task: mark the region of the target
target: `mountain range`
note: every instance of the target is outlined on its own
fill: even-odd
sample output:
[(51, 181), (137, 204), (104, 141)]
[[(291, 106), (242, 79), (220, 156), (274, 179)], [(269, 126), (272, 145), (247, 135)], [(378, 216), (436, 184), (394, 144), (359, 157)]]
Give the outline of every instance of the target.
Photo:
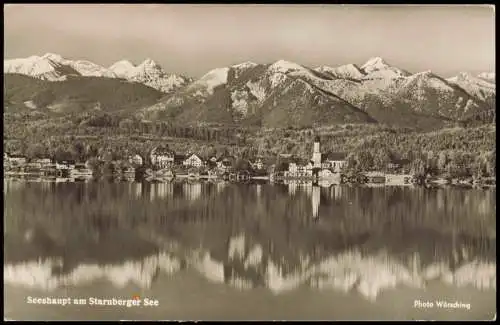
[[(12, 99), (7, 103), (18, 107), (20, 103), (42, 110), (48, 107), (58, 107), (60, 111), (65, 111), (65, 107), (74, 107), (74, 101), (91, 103), (91, 107), (99, 106), (102, 111), (131, 108), (130, 113), (141, 119), (169, 121), (185, 124), (218, 123), (272, 127), (313, 127), (331, 124), (360, 123), (382, 123), (390, 125), (430, 128), (436, 128), (494, 111), (496, 94), (495, 73), (487, 72), (476, 75), (464, 72), (452, 78), (444, 78), (430, 71), (415, 73), (390, 65), (380, 57), (370, 58), (364, 65), (349, 64), (337, 67), (321, 66), (314, 68), (283, 60), (279, 60), (271, 64), (260, 64), (249, 62), (214, 69), (197, 79), (165, 72), (157, 63), (149, 58), (137, 66), (126, 60), (119, 61), (107, 68), (85, 60), (70, 60), (56, 54), (48, 53), (42, 56), (32, 56), (27, 58), (4, 60), (4, 79), (6, 86), (6, 97)], [(16, 75), (24, 75), (40, 80), (28, 92), (23, 85), (31, 82), (12, 82)], [(92, 83), (109, 84), (97, 97)], [(116, 97), (128, 95), (132, 91), (140, 97), (131, 101)], [(42, 103), (36, 101), (41, 92), (50, 93)], [(115, 87), (120, 88), (127, 87), (127, 91), (114, 92)], [(79, 95), (68, 96), (68, 92)]]
[(183, 86), (192, 81), (190, 78), (173, 74), (168, 74), (155, 62), (151, 59), (147, 59), (137, 66), (126, 60), (119, 61), (107, 68), (101, 66), (86, 60), (68, 60), (57, 54), (47, 53), (42, 56), (32, 56), (27, 58), (7, 60), (4, 61), (4, 73), (15, 73), (22, 74), (49, 81), (64, 81), (71, 77), (79, 76), (88, 77), (120, 78), (140, 83), (164, 92), (169, 92)]

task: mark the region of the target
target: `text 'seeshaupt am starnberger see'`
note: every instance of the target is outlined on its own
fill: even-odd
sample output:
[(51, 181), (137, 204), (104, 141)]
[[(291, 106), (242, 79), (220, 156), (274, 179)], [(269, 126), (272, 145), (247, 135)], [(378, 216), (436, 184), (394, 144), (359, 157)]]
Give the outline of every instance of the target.
[(26, 300), (27, 304), (55, 305), (67, 306), (68, 305), (82, 305), (105, 306), (120, 306), (127, 307), (150, 306), (154, 307), (159, 305), (159, 301), (154, 299), (146, 298), (142, 299), (135, 297), (132, 299), (116, 299), (118, 298), (105, 299), (93, 297), (87, 298), (82, 298), (56, 297), (34, 297), (28, 296)]

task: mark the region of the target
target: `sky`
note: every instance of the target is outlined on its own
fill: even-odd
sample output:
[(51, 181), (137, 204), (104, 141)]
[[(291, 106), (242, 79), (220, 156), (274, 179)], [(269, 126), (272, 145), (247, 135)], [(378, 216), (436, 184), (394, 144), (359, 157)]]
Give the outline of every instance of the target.
[(381, 57), (389, 64), (415, 73), (430, 70), (448, 78), (462, 71), (476, 73), (495, 70), (495, 37), (494, 6), (476, 6), (344, 5), (271, 5), (159, 4), (37, 4), (4, 5), (4, 55), (6, 59), (56, 53), (68, 59), (85, 59), (107, 67), (123, 58), (137, 64), (150, 57), (169, 72), (198, 77), (213, 69), (243, 62), (270, 63), (282, 59), (313, 67), (322, 65), (335, 66), (350, 63), (361, 65), (371, 57)]

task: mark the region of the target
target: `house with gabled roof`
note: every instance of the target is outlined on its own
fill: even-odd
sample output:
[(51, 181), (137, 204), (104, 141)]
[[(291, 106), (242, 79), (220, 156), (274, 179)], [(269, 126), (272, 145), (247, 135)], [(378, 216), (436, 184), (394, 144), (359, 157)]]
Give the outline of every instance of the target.
[(174, 165), (177, 166), (182, 166), (184, 162), (186, 159), (186, 155), (184, 154), (175, 154), (174, 157)]
[(217, 161), (217, 167), (220, 171), (224, 172), (230, 170), (234, 165), (236, 161), (236, 158), (233, 156), (228, 154), (224, 154), (220, 156)]
[(183, 165), (187, 167), (194, 167), (198, 168), (203, 166), (204, 164), (204, 162), (202, 158), (196, 154), (191, 154), (184, 160)]
[(218, 160), (216, 156), (211, 156), (207, 159), (206, 164), (209, 169), (213, 169), (217, 167), (217, 160)]
[(173, 166), (174, 162), (174, 160), (175, 152), (167, 147), (156, 147), (151, 151), (150, 158), (151, 164), (156, 167), (161, 168), (165, 168)]
[(144, 162), (144, 161), (141, 155), (137, 154), (134, 155), (129, 157), (129, 163), (133, 165), (134, 166), (142, 166)]
[(285, 176), (292, 177), (311, 177), (312, 175), (312, 169), (308, 169), (307, 166), (307, 160), (302, 159), (295, 157), (291, 157), (288, 159), (282, 159), (289, 163), (288, 164), (288, 169), (285, 173)]
[(347, 153), (341, 152), (329, 152), (329, 153), (322, 155), (322, 160), (321, 167), (324, 169), (329, 169), (333, 172), (337, 173), (342, 171), (347, 165)]
[(50, 158), (44, 157), (46, 158), (37, 158), (32, 160), (33, 163), (40, 164), (41, 167), (44, 167), (51, 164), (52, 163), (52, 159)]
[[(27, 162), (27, 157), (23, 155), (15, 154), (8, 156), (9, 163), (12, 165), (20, 166), (21, 165), (25, 165)], [(5, 155), (4, 158), (5, 160)]]

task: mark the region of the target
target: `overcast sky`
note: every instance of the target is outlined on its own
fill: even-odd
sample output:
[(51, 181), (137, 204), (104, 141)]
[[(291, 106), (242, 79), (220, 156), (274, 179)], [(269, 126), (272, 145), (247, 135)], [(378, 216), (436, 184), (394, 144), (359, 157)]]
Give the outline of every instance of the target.
[(390, 64), (414, 72), (430, 70), (447, 77), (462, 71), (478, 72), (495, 70), (495, 46), (494, 9), (490, 6), (400, 6), (294, 5), (236, 5), (150, 4), (146, 5), (50, 4), (6, 5), (4, 9), (5, 58), (13, 58), (56, 53), (68, 58), (86, 59), (105, 66), (125, 58), (137, 64), (147, 58), (152, 58), (170, 72), (181, 73), (196, 77), (212, 69), (246, 61), (269, 64), (281, 58), (308, 66), (328, 65), (333, 66), (349, 63), (363, 64), (369, 57), (380, 56)]

